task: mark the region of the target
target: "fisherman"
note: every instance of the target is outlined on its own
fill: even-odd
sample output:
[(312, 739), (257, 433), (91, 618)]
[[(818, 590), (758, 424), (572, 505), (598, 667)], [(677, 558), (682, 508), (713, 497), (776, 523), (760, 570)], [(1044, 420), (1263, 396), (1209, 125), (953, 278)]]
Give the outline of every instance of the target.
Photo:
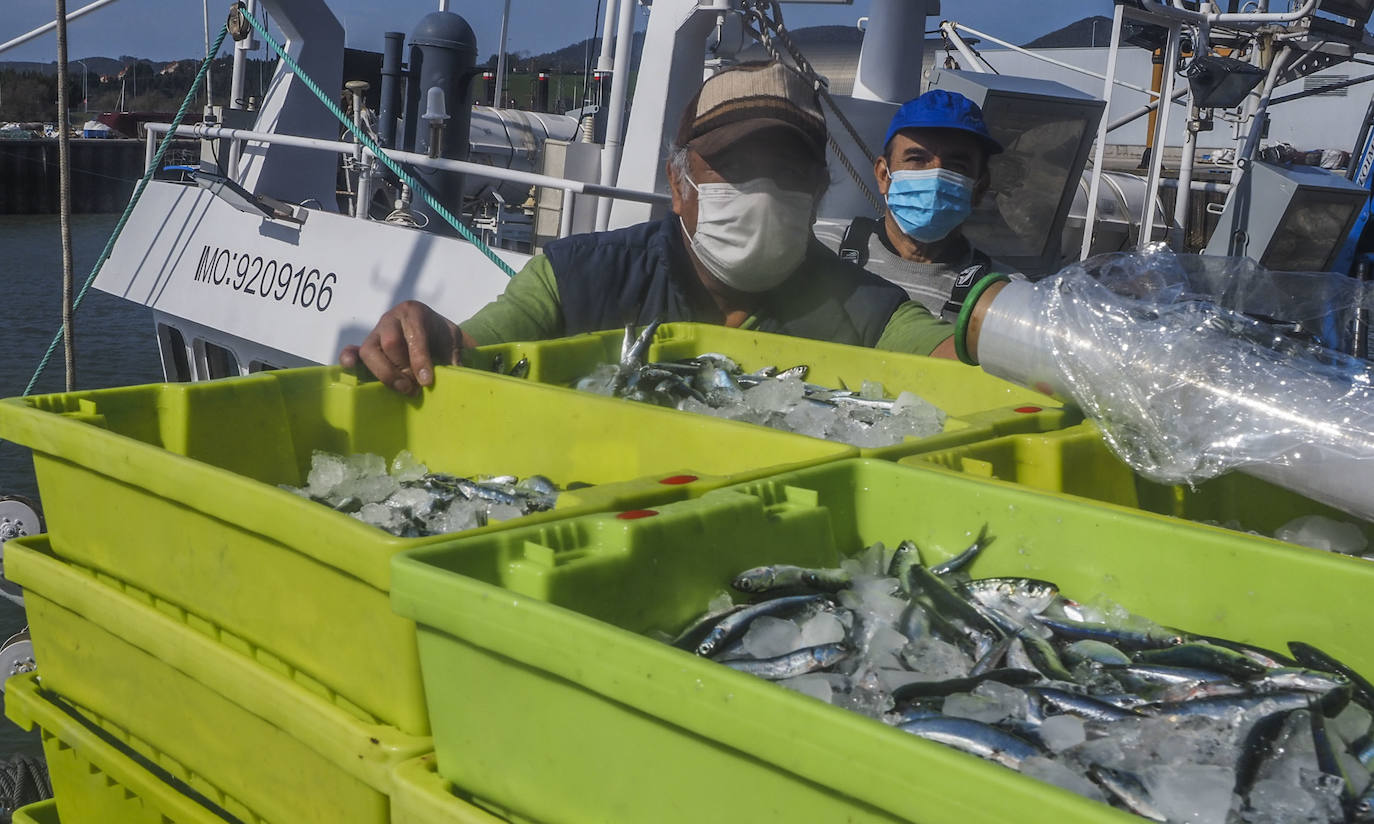
[[(504, 293), (460, 326), (421, 303), (408, 300), (385, 313), (360, 346), (345, 347), (339, 360), (346, 368), (364, 364), (376, 378), (402, 393), (413, 393), (433, 383), (433, 362), (458, 365), (463, 348), (509, 341), (545, 339), (656, 320), (711, 323), (848, 344), (953, 358), (967, 349), (953, 340), (955, 330), (884, 279), (842, 260), (813, 237), (817, 202), (827, 186), (825, 122), (813, 87), (798, 74), (776, 61), (741, 64), (711, 76), (685, 109), (667, 164), (673, 210), (665, 218), (609, 232), (571, 236), (551, 243), (510, 281)], [(958, 329), (974, 344), (981, 315), (971, 312)]]
[(970, 243), (960, 228), (990, 186), (989, 157), (1004, 150), (989, 132), (979, 106), (961, 94), (935, 89), (905, 103), (896, 112), (887, 131), (881, 156), (875, 160), (874, 175), (888, 208), (880, 218), (858, 217), (851, 223), (839, 245), (838, 254), (903, 288), (911, 298), (952, 323), (969, 289), (994, 268), (994, 262)]

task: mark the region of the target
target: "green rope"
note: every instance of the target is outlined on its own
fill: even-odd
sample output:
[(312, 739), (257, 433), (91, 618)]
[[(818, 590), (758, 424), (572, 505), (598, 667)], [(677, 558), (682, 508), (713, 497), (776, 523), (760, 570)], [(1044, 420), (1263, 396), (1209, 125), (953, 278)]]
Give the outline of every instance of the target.
[(489, 247), (451, 213), (415, 178), (409, 174), (378, 145), (360, 130), (343, 112), (330, 96), (326, 95), (259, 22), (240, 5), (236, 10), (254, 28), (304, 84), (346, 128), (364, 146), (404, 183), (420, 195), (429, 206), (448, 223), (465, 239), (474, 245), (509, 277), (514, 277), (516, 272)]
[[(78, 308), (110, 254), (127, 221), (158, 167), (159, 168), (176, 132), (207, 74), (214, 58), (224, 41), (227, 31), (227, 23), (220, 31), (218, 36), (204, 59), (192, 86), (173, 119), (171, 127), (162, 139), (151, 163), (137, 185), (128, 205), (119, 219), (110, 237), (80, 291), (73, 300), (73, 312)], [(58, 331), (21, 396), (30, 395), (55, 352), (63, 337), (65, 324)]]

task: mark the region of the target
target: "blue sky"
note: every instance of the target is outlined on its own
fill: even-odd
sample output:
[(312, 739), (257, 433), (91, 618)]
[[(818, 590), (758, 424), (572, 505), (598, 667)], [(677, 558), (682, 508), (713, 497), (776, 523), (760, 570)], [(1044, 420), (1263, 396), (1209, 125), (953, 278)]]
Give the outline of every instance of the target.
[[(203, 4), (195, 0), (122, 0), (86, 15), (71, 25), (68, 50), (72, 58), (129, 54), (155, 59), (185, 58), (204, 53)], [(944, 0), (944, 16), (1020, 43), (1092, 14), (1111, 15), (1112, 0), (1059, 0), (1029, 4), (1024, 0)], [(512, 22), (508, 45), (512, 51), (545, 52), (591, 36), (597, 0), (512, 0)], [(331, 0), (330, 6), (348, 30), (348, 46), (380, 51), (382, 31), (391, 30), (409, 31), (420, 17), (438, 6), (429, 0)], [(790, 27), (827, 24), (851, 25), (868, 10), (869, 0), (856, 0), (850, 5), (791, 4), (784, 6), (785, 19)], [(451, 0), (449, 9), (465, 16), (475, 29), (483, 58), (496, 50), (502, 5), (498, 0)], [(53, 19), (53, 0), (4, 0), (5, 15), (0, 16), (0, 43)], [(0, 60), (52, 61), (56, 56), (55, 38), (50, 34), (0, 55)], [(217, 32), (228, 4), (219, 0), (211, 0), (212, 25)], [(69, 12), (86, 4), (90, 0), (68, 0)], [(637, 12), (642, 29), (643, 11)]]

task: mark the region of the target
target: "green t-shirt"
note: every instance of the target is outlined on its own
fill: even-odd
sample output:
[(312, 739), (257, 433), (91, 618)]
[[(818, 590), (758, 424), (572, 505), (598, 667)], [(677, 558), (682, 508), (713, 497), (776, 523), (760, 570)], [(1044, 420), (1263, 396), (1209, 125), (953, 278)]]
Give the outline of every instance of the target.
[[(554, 338), (566, 334), (553, 267), (547, 257), (538, 254), (511, 280), (504, 293), (459, 326), (480, 345)], [(927, 355), (953, 334), (953, 327), (932, 316), (919, 302), (907, 301), (894, 311), (876, 345), (879, 349)], [(785, 297), (775, 303), (774, 309), (786, 314), (788, 308)], [(747, 329), (757, 324), (757, 318), (751, 315), (741, 327)]]

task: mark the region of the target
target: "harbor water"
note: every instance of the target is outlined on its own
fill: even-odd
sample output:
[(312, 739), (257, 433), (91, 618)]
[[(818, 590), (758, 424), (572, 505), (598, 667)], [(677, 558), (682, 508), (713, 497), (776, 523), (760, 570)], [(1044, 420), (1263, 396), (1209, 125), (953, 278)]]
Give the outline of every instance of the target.
[[(21, 395), (61, 324), (62, 269), (59, 221), (57, 215), (0, 215), (0, 292), (4, 293), (7, 318), (3, 325), (3, 356), (0, 360), (0, 398)], [(76, 388), (90, 389), (161, 381), (162, 375), (150, 310), (91, 289), (76, 313)], [(74, 215), (73, 240), (77, 290), (85, 280), (116, 223), (117, 215)], [(0, 441), (0, 495), (20, 495), (40, 502), (28, 449)], [(38, 753), (37, 735), (25, 734), (7, 720), (0, 720), (0, 761), (15, 752)], [(64, 357), (60, 343), (33, 392), (61, 392), (65, 388)], [(0, 598), (0, 641), (23, 628), (26, 622), (21, 608)]]

